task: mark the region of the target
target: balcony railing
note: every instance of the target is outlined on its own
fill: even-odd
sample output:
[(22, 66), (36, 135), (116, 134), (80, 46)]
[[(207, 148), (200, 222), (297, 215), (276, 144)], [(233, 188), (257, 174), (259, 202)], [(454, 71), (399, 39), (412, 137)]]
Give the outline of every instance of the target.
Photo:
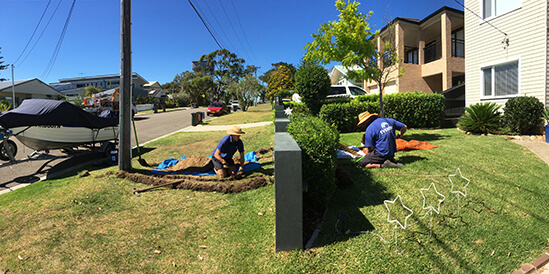
[(429, 45), (424, 48), (424, 62), (425, 64), (439, 59), (442, 57), (442, 53), (441, 42), (437, 42)]
[(460, 39), (452, 39), (452, 57), (460, 58), (464, 58), (464, 40)]

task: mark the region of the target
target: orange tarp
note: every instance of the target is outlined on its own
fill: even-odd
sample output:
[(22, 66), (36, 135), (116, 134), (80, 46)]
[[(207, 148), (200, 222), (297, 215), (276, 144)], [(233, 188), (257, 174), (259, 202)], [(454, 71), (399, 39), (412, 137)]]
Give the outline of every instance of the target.
[(437, 146), (432, 145), (425, 141), (423, 142), (415, 140), (405, 141), (407, 140), (400, 139), (396, 139), (397, 151), (407, 151), (411, 150), (430, 149), (439, 147)]

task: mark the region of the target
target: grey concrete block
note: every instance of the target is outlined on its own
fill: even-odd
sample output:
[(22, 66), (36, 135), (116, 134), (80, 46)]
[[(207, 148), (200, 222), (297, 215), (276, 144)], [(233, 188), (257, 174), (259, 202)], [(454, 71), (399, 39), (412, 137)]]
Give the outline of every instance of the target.
[(275, 110), (275, 118), (286, 118), (286, 117), (285, 113), (283, 109), (281, 110), (277, 110), (279, 109)]
[(302, 187), (302, 175), (301, 150), (290, 134), (286, 133), (275, 133), (274, 157), (275, 165), (275, 194), (276, 216), (276, 251), (287, 251), (297, 249), (303, 249), (303, 216)]
[(290, 123), (289, 119), (285, 118), (275, 118), (275, 133), (282, 132), (287, 132), (287, 127)]

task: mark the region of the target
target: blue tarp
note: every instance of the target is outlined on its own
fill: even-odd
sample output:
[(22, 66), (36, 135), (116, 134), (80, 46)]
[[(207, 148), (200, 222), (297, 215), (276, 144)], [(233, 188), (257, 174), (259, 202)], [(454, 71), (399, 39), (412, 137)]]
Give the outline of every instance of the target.
[[(184, 156), (180, 159), (170, 158), (165, 160), (160, 164), (153, 170), (151, 172), (155, 174), (172, 174), (195, 175), (217, 175), (213, 169), (207, 172), (185, 172), (171, 171), (165, 170), (174, 165), (187, 158), (188, 157)], [(244, 159), (250, 163), (245, 164), (243, 168), (243, 172), (254, 170), (262, 166), (257, 162), (257, 157), (255, 151), (245, 154)]]

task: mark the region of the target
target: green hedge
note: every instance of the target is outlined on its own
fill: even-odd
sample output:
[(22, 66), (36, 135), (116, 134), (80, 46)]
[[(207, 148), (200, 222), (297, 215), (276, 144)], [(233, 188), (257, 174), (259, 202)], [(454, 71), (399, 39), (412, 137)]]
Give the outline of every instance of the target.
[(507, 127), (514, 133), (524, 134), (529, 133), (538, 126), (541, 125), (542, 119), (543, 121), (542, 115), (544, 111), (544, 105), (536, 97), (530, 96), (520, 96), (509, 99), (506, 103), (503, 109), (504, 114), (502, 118), (503, 124)]
[(426, 94), (418, 92), (413, 92), (411, 93), (398, 93), (385, 96), (384, 109), (385, 117), (392, 118), (405, 123), (408, 127), (415, 128), (422, 128), (439, 127), (444, 117), (445, 100), (443, 95), (437, 94)]
[(368, 111), (371, 113), (379, 113), (379, 104), (376, 102), (362, 102), (352, 101), (349, 103), (339, 103), (325, 104), (321, 109), (319, 116), (322, 120), (331, 125), (335, 125), (339, 132), (345, 133), (352, 132), (360, 131), (359, 127), (355, 126), (358, 122), (358, 115), (364, 111)]
[[(437, 94), (426, 94), (417, 92), (411, 93), (401, 93), (391, 94), (383, 96), (384, 100), (384, 109), (385, 117), (392, 118), (402, 122), (411, 128), (420, 128), (439, 127), (444, 117), (444, 96)], [(350, 103), (335, 103), (325, 104), (319, 113), (319, 117), (328, 123), (335, 125), (340, 132), (353, 132), (363, 130), (363, 128), (356, 127), (358, 120), (358, 114), (365, 111), (372, 113), (379, 113), (379, 95), (364, 95), (355, 97)]]
[(337, 152), (339, 148), (339, 134), (337, 130), (334, 126), (329, 125), (317, 117), (308, 116), (301, 114), (292, 114), (290, 117), (290, 123), (288, 126), (287, 131), (294, 139), (302, 150), (302, 158), (303, 178), (308, 184), (308, 191), (305, 195), (309, 198), (321, 202), (326, 202), (328, 196), (335, 190), (335, 172), (336, 168)]

